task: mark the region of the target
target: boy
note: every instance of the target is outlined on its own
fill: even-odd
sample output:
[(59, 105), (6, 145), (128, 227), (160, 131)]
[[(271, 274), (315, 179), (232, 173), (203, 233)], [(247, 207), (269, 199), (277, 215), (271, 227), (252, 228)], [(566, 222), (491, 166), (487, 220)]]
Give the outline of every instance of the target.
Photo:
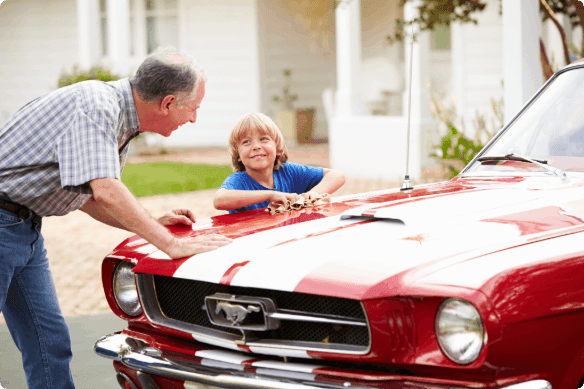
[(260, 113), (249, 113), (240, 118), (236, 124), (230, 136), (229, 145), (234, 173), (226, 179), (214, 197), (214, 205), (216, 209), (227, 210), (231, 213), (254, 209), (266, 208), (270, 202), (284, 203), (289, 199), (292, 203), (300, 198), (299, 192), (305, 199), (311, 200), (324, 193), (331, 194), (340, 188), (345, 182), (345, 177), (343, 173), (334, 170), (318, 167), (313, 167), (286, 162), (289, 158), (282, 134), (274, 122), (268, 117)]

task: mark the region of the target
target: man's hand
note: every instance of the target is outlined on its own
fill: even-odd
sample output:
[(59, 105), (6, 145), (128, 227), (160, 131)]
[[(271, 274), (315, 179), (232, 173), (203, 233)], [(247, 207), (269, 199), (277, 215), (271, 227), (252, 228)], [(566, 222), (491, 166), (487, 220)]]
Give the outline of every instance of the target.
[(273, 191), (270, 196), (269, 202), (274, 203), (280, 203), (285, 204), (289, 199), (292, 203), (296, 201), (300, 198), (300, 197), (301, 196), (295, 193), (287, 193), (275, 191)]
[(209, 234), (193, 237), (180, 238), (175, 237), (167, 250), (163, 250), (173, 259), (176, 259), (201, 253), (215, 250), (219, 247), (224, 246), (232, 242), (233, 240), (222, 235), (216, 234)]
[(179, 224), (192, 225), (193, 222), (195, 222), (195, 215), (191, 210), (187, 209), (173, 209), (162, 216), (158, 220), (162, 225), (167, 226)]

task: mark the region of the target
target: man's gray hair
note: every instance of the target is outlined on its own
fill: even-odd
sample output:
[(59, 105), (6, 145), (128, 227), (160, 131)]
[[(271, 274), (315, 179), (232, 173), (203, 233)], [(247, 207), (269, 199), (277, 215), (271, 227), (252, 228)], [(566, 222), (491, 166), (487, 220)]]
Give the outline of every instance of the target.
[(202, 70), (195, 62), (190, 55), (173, 47), (161, 47), (152, 52), (142, 63), (139, 67), (134, 77), (129, 80), (132, 87), (144, 102), (150, 103), (159, 101), (168, 95), (175, 95), (180, 105), (194, 95), (201, 79), (206, 79)]

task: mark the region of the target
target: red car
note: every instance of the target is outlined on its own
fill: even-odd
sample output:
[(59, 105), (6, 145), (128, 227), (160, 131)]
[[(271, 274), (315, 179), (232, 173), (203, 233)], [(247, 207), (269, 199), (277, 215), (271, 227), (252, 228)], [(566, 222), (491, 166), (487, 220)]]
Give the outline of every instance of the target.
[(416, 186), (411, 190), (389, 190), (335, 198), (327, 205), (272, 215), (265, 209), (203, 219), (191, 226), (171, 228), (177, 236), (219, 233), (235, 239), (233, 243), (214, 251), (174, 261), (139, 237), (128, 238), (104, 259), (102, 270), (104, 289), (112, 311), (128, 322), (128, 328), (97, 340), (95, 352), (112, 360), (122, 388), (443, 388), (576, 389), (582, 385), (584, 374), (584, 61), (559, 71), (517, 115), (457, 177), (447, 182)]

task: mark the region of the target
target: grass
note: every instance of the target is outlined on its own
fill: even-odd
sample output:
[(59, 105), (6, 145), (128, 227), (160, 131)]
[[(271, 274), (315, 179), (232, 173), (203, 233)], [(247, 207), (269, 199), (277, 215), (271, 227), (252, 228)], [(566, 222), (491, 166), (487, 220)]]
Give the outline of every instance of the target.
[(225, 178), (231, 174), (232, 170), (230, 166), (219, 166), (188, 164), (165, 162), (158, 162), (156, 163), (132, 164), (126, 164), (122, 177), (122, 181), (132, 192), (136, 197), (173, 193), (179, 193), (198, 190), (219, 188), (223, 182)]

